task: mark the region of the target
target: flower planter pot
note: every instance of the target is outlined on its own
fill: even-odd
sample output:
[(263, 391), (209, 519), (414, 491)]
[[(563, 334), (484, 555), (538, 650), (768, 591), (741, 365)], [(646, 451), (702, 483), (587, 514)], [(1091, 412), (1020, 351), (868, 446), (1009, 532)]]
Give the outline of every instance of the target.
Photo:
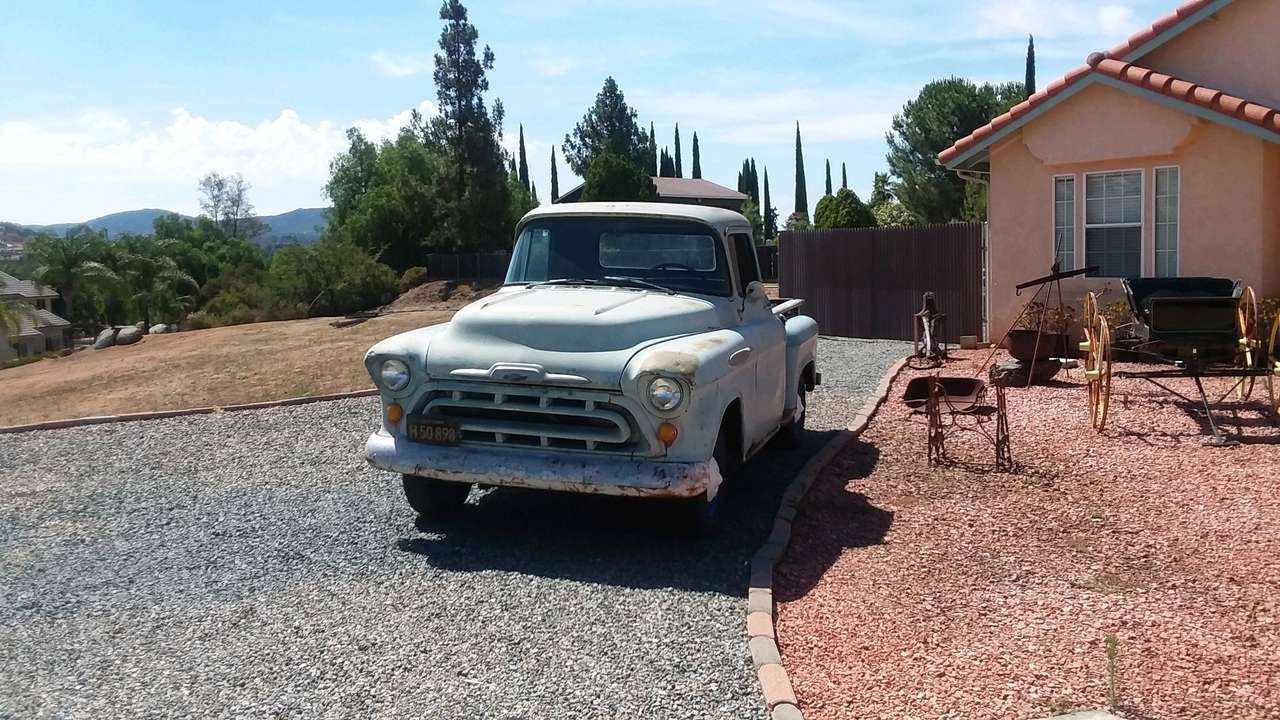
[(1039, 344), (1037, 348), (1037, 331), (1033, 329), (1017, 329), (1010, 332), (1007, 343), (1009, 353), (1014, 359), (1026, 362), (1033, 360), (1044, 360), (1055, 357), (1066, 357), (1069, 335), (1062, 333), (1050, 333), (1046, 332), (1039, 335)]

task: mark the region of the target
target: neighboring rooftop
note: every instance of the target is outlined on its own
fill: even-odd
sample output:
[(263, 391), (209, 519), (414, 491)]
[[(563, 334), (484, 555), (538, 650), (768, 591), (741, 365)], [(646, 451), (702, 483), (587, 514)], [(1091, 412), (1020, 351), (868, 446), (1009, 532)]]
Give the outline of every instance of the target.
[[(737, 211), (748, 198), (746, 195), (702, 178), (651, 177), (656, 189), (658, 200), (683, 204), (693, 204), (712, 205)], [(579, 185), (560, 196), (555, 203), (579, 203), (585, 185)]]
[(25, 299), (48, 299), (58, 297), (58, 293), (52, 289), (28, 280), (21, 280), (0, 270), (0, 297), (12, 296), (21, 297)]

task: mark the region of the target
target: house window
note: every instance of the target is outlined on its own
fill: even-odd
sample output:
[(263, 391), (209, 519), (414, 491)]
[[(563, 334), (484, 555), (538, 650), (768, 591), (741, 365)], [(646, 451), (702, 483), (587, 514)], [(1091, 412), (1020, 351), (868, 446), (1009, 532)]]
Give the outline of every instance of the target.
[(1087, 265), (1100, 268), (1093, 276), (1110, 277), (1136, 277), (1141, 275), (1142, 211), (1142, 171), (1123, 171), (1086, 175), (1085, 244)]
[(1054, 177), (1054, 229), (1053, 240), (1054, 256), (1062, 271), (1075, 269), (1075, 176)]
[(1178, 167), (1155, 168), (1155, 275), (1159, 277), (1176, 277), (1178, 273), (1179, 209), (1180, 172)]

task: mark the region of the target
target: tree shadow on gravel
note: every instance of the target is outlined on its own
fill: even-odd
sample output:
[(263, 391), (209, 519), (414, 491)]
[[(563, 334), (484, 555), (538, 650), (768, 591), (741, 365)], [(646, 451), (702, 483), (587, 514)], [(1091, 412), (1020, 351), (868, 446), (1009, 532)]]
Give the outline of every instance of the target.
[(745, 596), (750, 559), (771, 531), (780, 498), (798, 469), (835, 434), (810, 431), (795, 451), (768, 447), (744, 466), (737, 481), (724, 490), (723, 525), (714, 538), (691, 539), (677, 524), (675, 504), (664, 500), (610, 497), (503, 488), (473, 496), (457, 517), (446, 521), (417, 520), (417, 533), (398, 541), (399, 550), (419, 556), (433, 567), (454, 572), (503, 571), (634, 588), (670, 588)]
[(849, 480), (868, 477), (879, 461), (879, 449), (874, 445), (855, 439), (815, 482), (794, 521), (792, 543), (776, 571), (774, 597), (782, 602), (795, 600), (807, 594), (847, 549), (881, 545), (893, 521), (895, 513), (873, 506), (863, 494), (851, 491), (846, 486)]

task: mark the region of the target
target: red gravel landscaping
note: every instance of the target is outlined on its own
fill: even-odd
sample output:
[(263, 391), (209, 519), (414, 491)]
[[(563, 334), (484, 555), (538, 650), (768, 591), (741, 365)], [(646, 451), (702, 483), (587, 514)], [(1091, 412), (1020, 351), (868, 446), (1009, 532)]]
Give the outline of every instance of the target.
[[(1107, 430), (1100, 435), (1090, 430), (1081, 370), (1063, 371), (1054, 386), (1009, 390), (1008, 405), (1016, 472), (995, 472), (991, 444), (976, 432), (951, 431), (947, 436), (948, 466), (929, 467), (924, 416), (911, 414), (899, 402), (906, 380), (923, 371), (904, 371), (869, 428), (834, 461), (814, 485), (795, 520), (792, 544), (775, 577), (779, 645), (806, 718), (1036, 718), (1070, 710), (1107, 707), (1109, 678), (1116, 681), (1119, 713), (1129, 718), (1174, 719), (1280, 718), (1280, 430), (1265, 421), (1265, 387), (1254, 392), (1264, 399), (1236, 413), (1218, 414), (1227, 432), (1244, 441), (1235, 449), (1206, 447), (1202, 425), (1185, 404), (1138, 380), (1116, 380)], [(986, 353), (975, 353), (947, 365), (946, 375), (971, 375)], [(1108, 674), (1107, 635), (1119, 641), (1116, 673)], [(1190, 382), (1174, 381), (1179, 390), (1192, 393)]]

